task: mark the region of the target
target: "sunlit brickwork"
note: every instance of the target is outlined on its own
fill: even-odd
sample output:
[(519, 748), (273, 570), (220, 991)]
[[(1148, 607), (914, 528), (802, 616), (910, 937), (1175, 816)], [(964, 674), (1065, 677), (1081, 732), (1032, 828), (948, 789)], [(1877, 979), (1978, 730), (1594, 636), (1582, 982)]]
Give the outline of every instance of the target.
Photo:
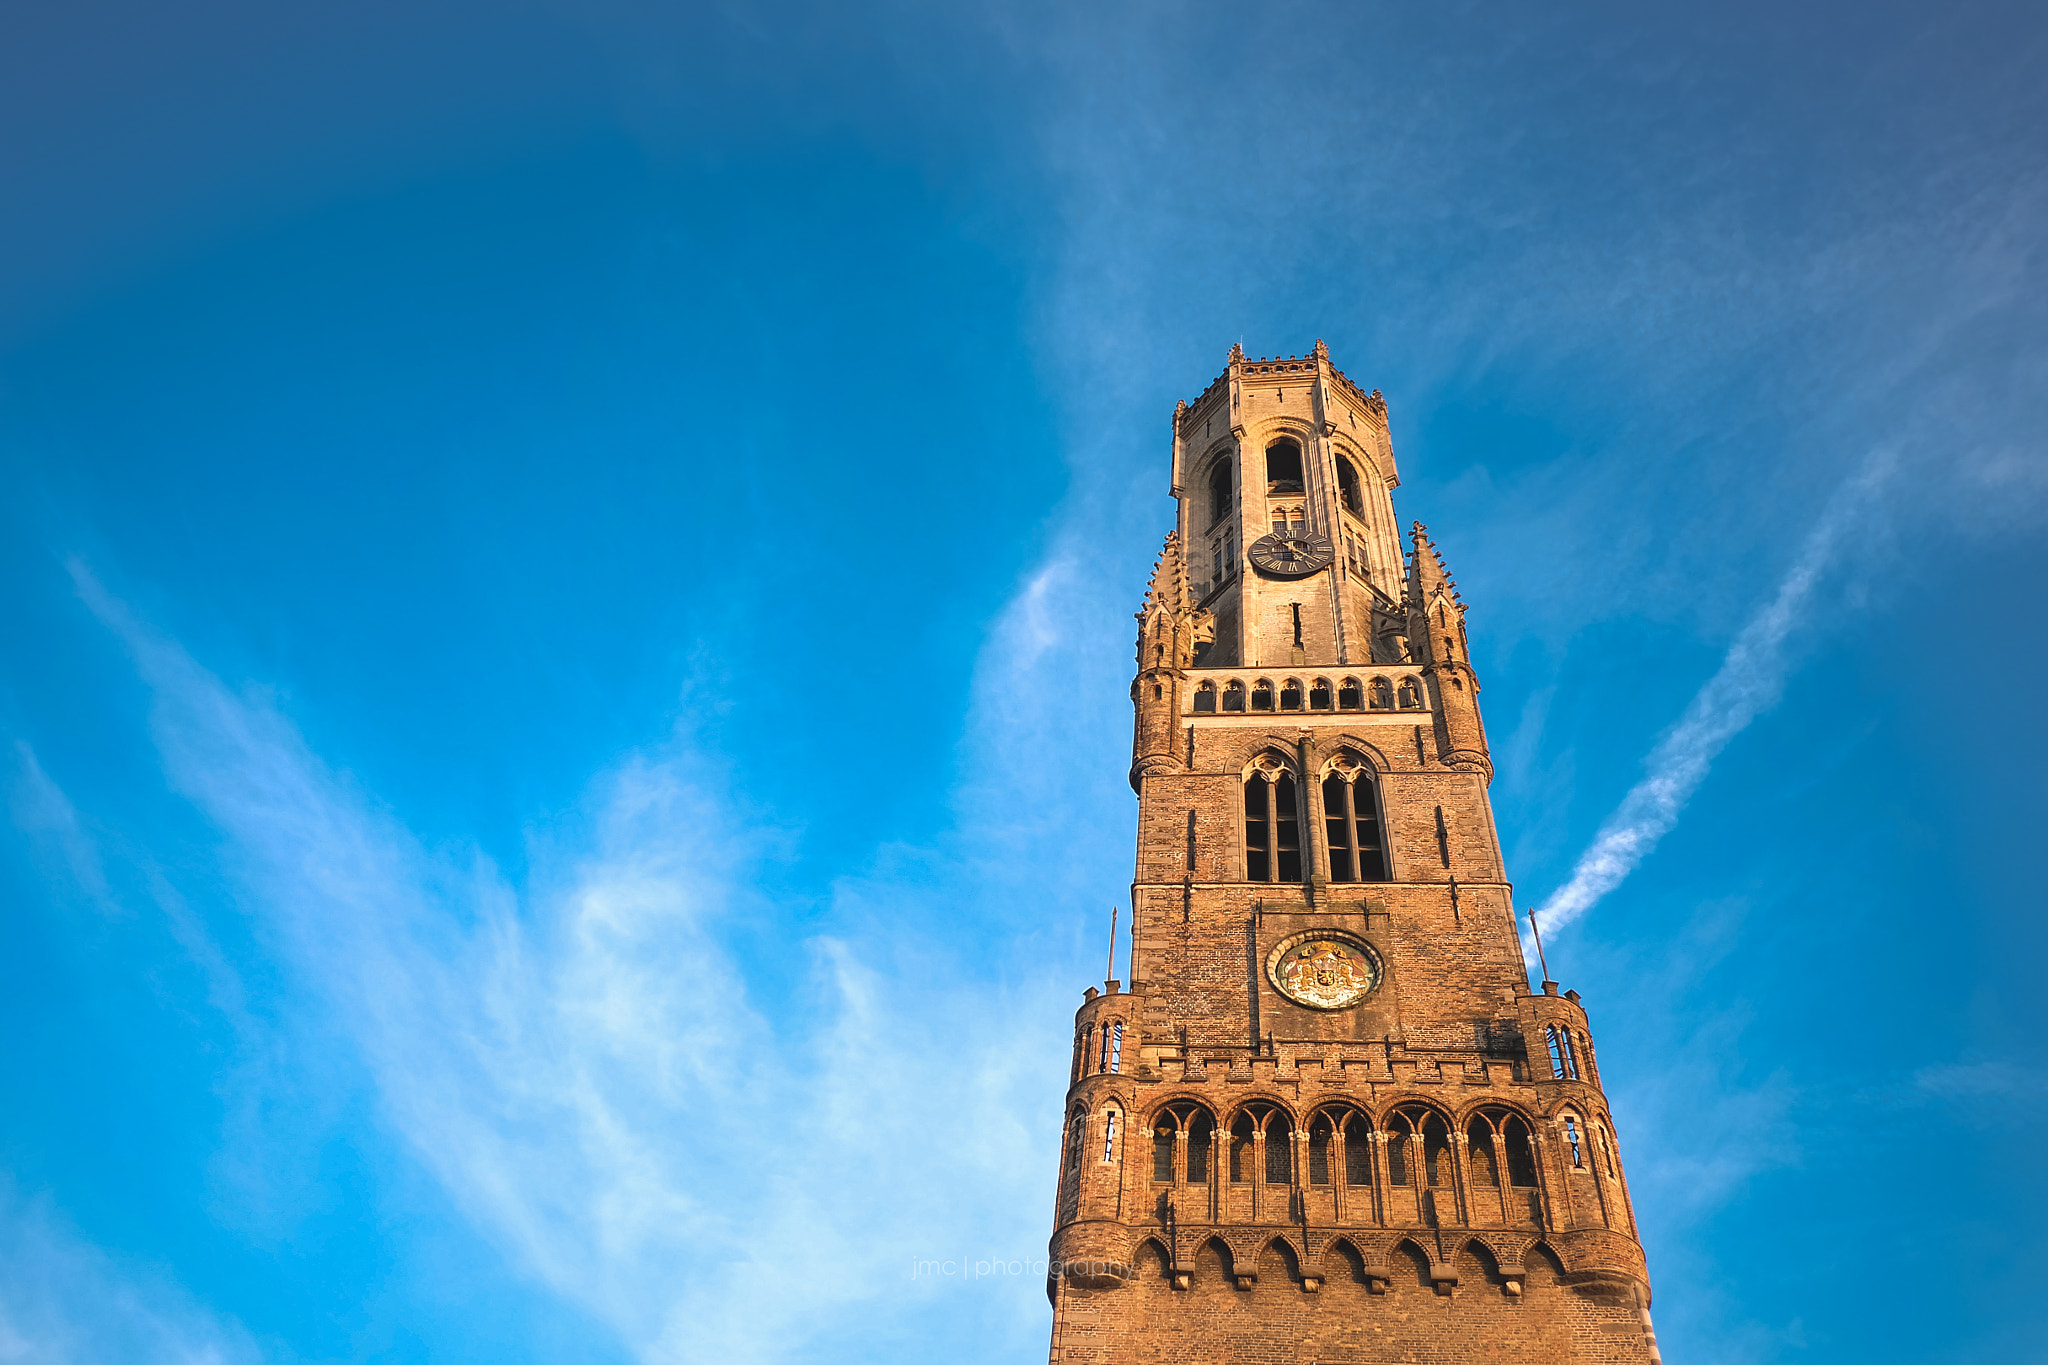
[(1421, 525), (1400, 533), (1390, 494), (1398, 482), (1383, 400), (1350, 384), (1319, 342), (1310, 356), (1251, 361), (1234, 348), (1224, 375), (1174, 415), (1172, 489), (1180, 510), (1139, 615), (1132, 780), (1140, 802), (1128, 985), (1089, 989), (1077, 1019), (1048, 1284), (1055, 1311), (1051, 1359), (1061, 1365), (1246, 1361), (1657, 1361), (1649, 1283), (1587, 1018), (1575, 992), (1530, 989), (1487, 789), (1492, 774), (1460, 597)]

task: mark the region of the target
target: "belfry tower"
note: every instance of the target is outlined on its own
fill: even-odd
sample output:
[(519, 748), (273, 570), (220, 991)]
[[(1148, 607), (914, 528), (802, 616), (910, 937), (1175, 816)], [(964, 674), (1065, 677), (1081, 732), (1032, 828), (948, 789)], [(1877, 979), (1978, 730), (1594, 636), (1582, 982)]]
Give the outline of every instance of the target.
[(1460, 596), (1422, 525), (1400, 532), (1389, 493), (1398, 481), (1383, 399), (1350, 383), (1318, 341), (1310, 357), (1251, 361), (1233, 347), (1225, 373), (1173, 417), (1172, 493), (1180, 509), (1139, 615), (1132, 782), (1140, 798), (1129, 982), (1088, 989), (1078, 1016), (1048, 1280), (1056, 1365), (1150, 1362), (1657, 1361), (1646, 1269), (1584, 1008), (1550, 981), (1531, 991), (1487, 791), (1491, 768)]

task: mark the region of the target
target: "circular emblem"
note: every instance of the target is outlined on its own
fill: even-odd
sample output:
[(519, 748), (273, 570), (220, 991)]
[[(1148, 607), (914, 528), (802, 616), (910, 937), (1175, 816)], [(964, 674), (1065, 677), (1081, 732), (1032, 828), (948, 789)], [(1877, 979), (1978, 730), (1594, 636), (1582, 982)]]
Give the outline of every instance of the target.
[(1304, 532), (1297, 534), (1267, 534), (1248, 547), (1248, 556), (1259, 571), (1271, 577), (1299, 579), (1330, 565), (1335, 558), (1335, 546), (1328, 536)]
[(1383, 973), (1379, 956), (1371, 946), (1342, 931), (1314, 931), (1290, 936), (1273, 949), (1266, 961), (1266, 972), (1273, 986), (1289, 999), (1312, 1009), (1329, 1010), (1347, 1009), (1361, 1003), (1379, 984)]

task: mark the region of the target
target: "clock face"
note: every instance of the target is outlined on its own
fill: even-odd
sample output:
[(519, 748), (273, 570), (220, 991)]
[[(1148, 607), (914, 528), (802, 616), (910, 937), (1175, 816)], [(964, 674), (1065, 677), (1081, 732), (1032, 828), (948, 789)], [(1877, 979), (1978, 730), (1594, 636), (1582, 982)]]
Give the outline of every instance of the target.
[(1305, 577), (1331, 564), (1335, 556), (1335, 546), (1327, 536), (1303, 531), (1297, 534), (1268, 534), (1252, 544), (1248, 552), (1251, 562), (1261, 572), (1271, 577), (1288, 578)]

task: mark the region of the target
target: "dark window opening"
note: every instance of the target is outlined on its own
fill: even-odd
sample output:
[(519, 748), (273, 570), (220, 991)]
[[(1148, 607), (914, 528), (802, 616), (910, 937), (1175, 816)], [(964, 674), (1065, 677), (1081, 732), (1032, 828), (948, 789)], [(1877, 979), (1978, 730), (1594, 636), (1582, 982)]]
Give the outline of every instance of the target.
[(1410, 1181), (1407, 1157), (1409, 1136), (1403, 1123), (1399, 1119), (1389, 1134), (1387, 1144), (1387, 1157), (1390, 1183), (1396, 1186), (1408, 1185)]
[(1291, 1132), (1285, 1114), (1276, 1114), (1267, 1122), (1265, 1142), (1265, 1180), (1268, 1185), (1286, 1185), (1292, 1182), (1291, 1146)]
[(1272, 711), (1274, 702), (1272, 685), (1269, 680), (1261, 679), (1253, 685), (1251, 697), (1251, 710), (1256, 711)]
[(1363, 691), (1359, 680), (1355, 678), (1346, 678), (1341, 683), (1338, 696), (1339, 708), (1343, 710), (1357, 710), (1363, 707)]
[(1390, 681), (1384, 677), (1376, 677), (1371, 681), (1370, 702), (1370, 710), (1394, 710), (1394, 692)]
[(1334, 773), (1322, 784), (1331, 880), (1338, 882), (1378, 882), (1388, 880), (1385, 853), (1382, 846), (1375, 784), (1363, 774), (1350, 782)]
[(1295, 784), (1291, 775), (1283, 775), (1273, 785), (1276, 810), (1276, 843), (1278, 867), (1276, 880), (1282, 882), (1300, 882), (1302, 878), (1299, 832), (1296, 808)]
[(1280, 694), (1280, 706), (1282, 711), (1297, 711), (1303, 708), (1303, 693), (1301, 685), (1297, 680), (1290, 679), (1283, 684)]
[(1217, 698), (1213, 684), (1203, 683), (1196, 691), (1193, 708), (1196, 713), (1204, 714), (1216, 712)]
[(1267, 815), (1268, 782), (1255, 776), (1245, 783), (1245, 835), (1248, 881), (1261, 882), (1270, 881), (1269, 826)]
[(1153, 1143), (1153, 1181), (1159, 1183), (1171, 1183), (1174, 1176), (1174, 1162), (1176, 1142), (1175, 1130), (1163, 1120), (1154, 1128)]
[(1584, 1164), (1579, 1133), (1575, 1119), (1568, 1115), (1563, 1121), (1570, 1149), (1573, 1168), (1583, 1168)]
[(1225, 517), (1231, 510), (1233, 503), (1233, 495), (1230, 460), (1218, 461), (1210, 476), (1210, 510), (1212, 523)]
[(1308, 1153), (1309, 1181), (1310, 1185), (1327, 1185), (1331, 1184), (1330, 1154), (1333, 1132), (1328, 1117), (1318, 1116), (1311, 1128)]
[(1267, 477), (1268, 481), (1267, 490), (1269, 494), (1301, 493), (1304, 487), (1302, 453), (1300, 445), (1292, 439), (1283, 439), (1269, 446), (1266, 452)]
[(1525, 1124), (1518, 1118), (1510, 1116), (1503, 1125), (1503, 1137), (1510, 1185), (1516, 1187), (1534, 1187), (1538, 1184), (1535, 1160), (1529, 1132)]
[(1423, 1128), (1424, 1159), (1428, 1183), (1433, 1188), (1449, 1188), (1452, 1183), (1451, 1167), (1452, 1163), (1449, 1132), (1441, 1118), (1433, 1113), (1425, 1122)]
[(1192, 1184), (1206, 1183), (1209, 1175), (1210, 1149), (1212, 1142), (1213, 1130), (1210, 1118), (1205, 1112), (1197, 1111), (1189, 1124), (1186, 1164), (1186, 1180)]
[(1468, 1127), (1468, 1167), (1472, 1181), (1481, 1186), (1497, 1187), (1499, 1183), (1498, 1163), (1495, 1155), (1491, 1125), (1482, 1116), (1474, 1116)]
[(1359, 477), (1355, 468), (1348, 459), (1339, 456), (1336, 461), (1341, 501), (1346, 508), (1355, 515), (1363, 516), (1362, 496)]
[(1234, 681), (1226, 685), (1223, 697), (1222, 708), (1224, 712), (1243, 712), (1245, 708), (1245, 693), (1241, 684)]
[(1317, 679), (1311, 686), (1309, 693), (1309, 707), (1314, 710), (1328, 710), (1332, 708), (1332, 689), (1327, 679)]
[(1372, 1168), (1370, 1134), (1362, 1120), (1355, 1119), (1346, 1126), (1344, 1134), (1346, 1183), (1351, 1186), (1370, 1186), (1372, 1182)]

